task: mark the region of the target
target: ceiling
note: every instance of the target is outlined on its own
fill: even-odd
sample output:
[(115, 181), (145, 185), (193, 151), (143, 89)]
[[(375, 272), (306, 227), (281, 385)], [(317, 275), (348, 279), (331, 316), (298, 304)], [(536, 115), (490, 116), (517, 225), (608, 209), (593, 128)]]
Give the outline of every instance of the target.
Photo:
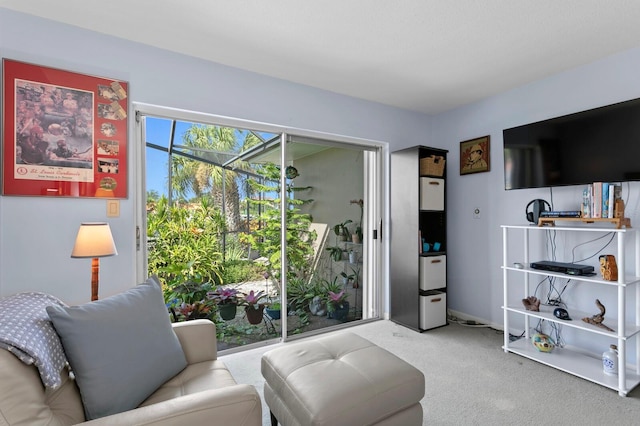
[(0, 6), (251, 71), (371, 101), (430, 114), (445, 111), (640, 45), (640, 1), (634, 0), (355, 0), (234, 0), (110, 0), (104, 3), (82, 0), (0, 0)]

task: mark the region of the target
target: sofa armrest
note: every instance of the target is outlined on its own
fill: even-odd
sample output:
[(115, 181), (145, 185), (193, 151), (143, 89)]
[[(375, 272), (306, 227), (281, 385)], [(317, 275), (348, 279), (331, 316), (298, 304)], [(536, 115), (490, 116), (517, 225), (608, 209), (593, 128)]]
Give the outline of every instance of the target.
[(188, 364), (194, 364), (200, 362), (215, 360), (217, 359), (217, 346), (216, 329), (215, 324), (211, 321), (203, 319), (173, 323), (173, 328), (178, 338), (184, 352)]
[(245, 384), (240, 384), (223, 388), (199, 392), (105, 417), (90, 421), (82, 424), (94, 426), (106, 425), (113, 426), (148, 425), (174, 425), (178, 424), (191, 425), (208, 424), (206, 425), (262, 426), (262, 410), (260, 397), (255, 388)]

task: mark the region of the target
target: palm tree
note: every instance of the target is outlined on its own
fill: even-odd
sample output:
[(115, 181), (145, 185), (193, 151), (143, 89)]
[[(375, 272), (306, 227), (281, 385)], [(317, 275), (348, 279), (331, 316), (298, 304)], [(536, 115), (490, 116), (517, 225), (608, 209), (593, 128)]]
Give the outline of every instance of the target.
[[(192, 194), (194, 198), (211, 197), (215, 204), (220, 206), (224, 205), (228, 229), (237, 230), (242, 223), (240, 215), (240, 195), (238, 186), (239, 174), (229, 169), (224, 169), (220, 166), (238, 153), (261, 142), (259, 138), (249, 131), (244, 133), (232, 128), (207, 125), (193, 124), (183, 135), (183, 147), (177, 150), (202, 159), (198, 160), (179, 155), (174, 156), (172, 162), (172, 190), (175, 196), (185, 198)], [(235, 169), (247, 169), (249, 164), (234, 164)], [(223, 178), (225, 189), (223, 198)], [(238, 142), (238, 136), (244, 137)]]
[(160, 196), (160, 195), (157, 190), (148, 190), (146, 195), (147, 201), (157, 202), (159, 200)]

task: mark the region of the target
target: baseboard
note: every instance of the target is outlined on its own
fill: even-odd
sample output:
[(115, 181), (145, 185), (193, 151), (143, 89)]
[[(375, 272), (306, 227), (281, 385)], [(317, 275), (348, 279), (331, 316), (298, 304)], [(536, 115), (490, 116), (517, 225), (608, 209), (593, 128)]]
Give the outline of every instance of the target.
[[(483, 318), (477, 317), (461, 312), (449, 309), (448, 308), (447, 313), (448, 318), (454, 317), (461, 321), (473, 322), (477, 325), (485, 325), (497, 330), (503, 331), (504, 328), (502, 323), (495, 323), (489, 322)], [(383, 320), (390, 320), (390, 316), (388, 312), (383, 313)]]

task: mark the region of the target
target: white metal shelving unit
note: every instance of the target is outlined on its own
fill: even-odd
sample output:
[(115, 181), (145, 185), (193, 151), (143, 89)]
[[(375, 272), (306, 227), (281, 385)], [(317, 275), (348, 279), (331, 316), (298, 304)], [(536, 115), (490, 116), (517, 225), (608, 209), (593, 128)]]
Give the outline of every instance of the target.
[[(640, 233), (630, 228), (577, 227), (542, 227), (526, 225), (502, 225), (503, 241), (503, 271), (504, 351), (517, 354), (612, 389), (618, 391), (619, 395), (624, 396), (640, 383), (640, 295), (640, 289), (635, 288), (635, 311), (631, 322), (627, 321), (626, 304), (628, 290), (632, 287), (637, 287), (640, 282)], [(509, 291), (515, 284), (509, 280), (509, 270), (522, 274), (522, 280), (518, 285), (523, 289), (522, 298), (530, 297), (529, 279), (530, 275), (549, 276), (617, 287), (617, 319), (606, 317), (617, 324), (616, 331), (611, 332), (582, 321), (581, 318), (592, 316), (588, 313), (575, 310), (571, 312), (572, 320), (560, 320), (553, 315), (553, 308), (541, 306), (540, 312), (527, 311), (522, 304), (510, 304)], [(528, 267), (531, 261), (529, 257), (530, 233), (547, 231), (569, 232), (615, 233), (617, 241), (617, 250), (616, 259), (618, 270), (618, 281), (606, 281), (598, 278), (600, 274), (590, 277), (583, 277), (533, 269)], [(603, 372), (601, 357), (586, 353), (579, 348), (557, 347), (550, 353), (539, 352), (533, 346), (530, 339), (530, 318), (541, 319), (577, 329), (583, 332), (600, 334), (617, 340), (619, 372), (617, 376), (609, 376)], [(508, 239), (509, 232), (521, 232), (524, 248), (523, 269), (509, 266), (508, 259), (509, 248)], [(509, 313), (524, 316), (525, 324), (525, 338), (511, 342), (509, 338)], [(625, 241), (627, 236), (635, 238), (635, 247), (633, 258), (635, 264), (634, 277), (625, 276), (626, 265), (629, 255), (625, 249)], [(635, 338), (635, 362), (633, 366), (627, 365), (626, 350), (632, 338)]]

